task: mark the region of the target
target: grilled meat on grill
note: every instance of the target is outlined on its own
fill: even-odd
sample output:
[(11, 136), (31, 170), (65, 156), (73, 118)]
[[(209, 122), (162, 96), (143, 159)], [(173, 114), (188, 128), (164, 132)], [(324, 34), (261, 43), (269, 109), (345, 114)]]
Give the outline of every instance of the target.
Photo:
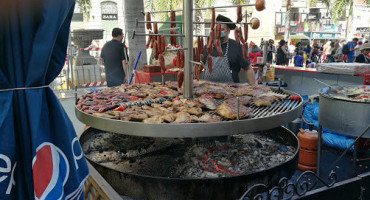
[[(236, 102), (226, 101), (225, 101), (216, 109), (216, 113), (223, 117), (227, 119), (231, 119), (232, 120), (237, 119), (237, 106), (238, 106)], [(239, 119), (242, 119), (254, 117), (251, 109), (243, 105), (239, 105)]]

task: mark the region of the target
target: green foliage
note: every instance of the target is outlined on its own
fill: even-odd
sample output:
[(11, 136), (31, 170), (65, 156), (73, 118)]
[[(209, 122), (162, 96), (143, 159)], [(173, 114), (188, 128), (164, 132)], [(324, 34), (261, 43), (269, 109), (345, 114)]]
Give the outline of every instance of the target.
[(89, 18), (89, 14), (91, 7), (91, 0), (76, 0), (77, 5), (78, 5), (81, 10), (81, 11), (86, 18), (87, 19)]
[[(344, 19), (346, 16), (346, 9), (348, 5), (349, 7), (350, 15), (352, 14), (353, 0), (310, 0), (310, 5), (313, 5), (319, 2), (321, 2), (325, 4), (328, 8), (330, 13), (331, 13), (332, 18), (336, 21), (340, 19)], [(370, 0), (364, 0), (365, 3), (365, 1), (370, 2)]]

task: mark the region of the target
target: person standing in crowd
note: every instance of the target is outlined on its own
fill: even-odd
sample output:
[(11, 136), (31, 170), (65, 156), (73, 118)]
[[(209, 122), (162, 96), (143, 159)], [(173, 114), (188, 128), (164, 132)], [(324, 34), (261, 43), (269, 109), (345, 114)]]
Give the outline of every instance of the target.
[(357, 45), (354, 47), (354, 53), (355, 59), (360, 53), (361, 47), (363, 43), (361, 42), (363, 41), (358, 41)]
[(318, 56), (319, 56), (319, 52), (320, 48), (318, 44), (315, 42), (313, 45), (312, 49), (310, 53), (310, 60), (315, 63), (317, 63), (319, 59)]
[(285, 41), (286, 40), (282, 40), (280, 41), (279, 42), (279, 46), (277, 50), (277, 55), (276, 53), (277, 60), (276, 64), (279, 65), (286, 65), (287, 57), (288, 53), (289, 54), (287, 50), (287, 45)]
[[(220, 39), (221, 43), (221, 49), (224, 57), (219, 57), (216, 47), (213, 47), (211, 57), (212, 55), (212, 74), (207, 67), (204, 68), (204, 79), (206, 80), (218, 82), (240, 82), (239, 77), (239, 73), (243, 67), (246, 77), (247, 81), (250, 85), (254, 85), (255, 83), (254, 73), (249, 60), (244, 60), (242, 53), (242, 46), (236, 43), (236, 41), (229, 38), (230, 31), (236, 28), (236, 24), (221, 24), (221, 35)], [(216, 18), (216, 22), (232, 22), (230, 19), (219, 14)], [(205, 46), (203, 53), (204, 57), (203, 63), (204, 62), (206, 67), (208, 64), (207, 59), (207, 50)]]
[(122, 42), (124, 36), (123, 35), (122, 29), (118, 28), (114, 28), (112, 31), (112, 40), (108, 42), (103, 46), (101, 54), (101, 58), (103, 59), (105, 67), (106, 79), (108, 88), (109, 87), (118, 86), (126, 82), (127, 82), (126, 71), (126, 61), (125, 57), (124, 48), (125, 48)]
[(302, 50), (298, 52), (298, 53), (294, 58), (294, 63), (296, 67), (303, 67), (303, 63), (304, 59), (303, 56), (304, 52)]
[(348, 42), (346, 46), (348, 46), (345, 48), (348, 48), (347, 59), (347, 63), (351, 63), (353, 62), (355, 57), (354, 56), (354, 48), (357, 44), (358, 40), (358, 38), (354, 38), (353, 37), (352, 42)]
[(308, 55), (309, 55), (311, 51), (311, 49), (312, 49), (310, 45), (308, 44), (303, 50), (307, 56)]
[(297, 42), (295, 46), (294, 55), (294, 56), (298, 55), (299, 51), (303, 50), (302, 45), (302, 43), (301, 42)]
[(260, 57), (261, 57), (260, 49), (259, 49), (257, 45), (253, 45), (250, 53), (248, 54), (249, 56), (250, 61), (252, 65), (255, 63), (257, 63), (257, 58)]
[(360, 63), (365, 63), (369, 64), (370, 62), (370, 43), (364, 43), (361, 48), (361, 53), (355, 58), (355, 62)]
[(335, 42), (334, 46), (333, 53), (332, 52), (333, 56), (334, 62), (343, 62), (343, 57), (342, 48), (339, 43), (340, 42)]
[(332, 43), (331, 41), (327, 41), (325, 45), (323, 47), (323, 55), (322, 60), (324, 61), (326, 60), (328, 55), (330, 55), (331, 43)]
[(270, 65), (273, 61), (273, 54), (277, 52), (276, 51), (274, 44), (274, 40), (270, 39), (268, 45), (268, 47), (267, 52), (268, 50), (267, 57), (267, 63), (270, 63)]

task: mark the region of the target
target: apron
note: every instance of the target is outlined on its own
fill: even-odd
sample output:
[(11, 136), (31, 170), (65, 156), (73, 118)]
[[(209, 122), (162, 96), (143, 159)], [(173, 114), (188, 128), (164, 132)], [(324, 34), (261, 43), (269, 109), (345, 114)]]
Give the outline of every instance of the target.
[(208, 63), (205, 64), (203, 75), (203, 79), (206, 80), (216, 82), (233, 82), (232, 73), (231, 69), (230, 69), (228, 57), (229, 42), (228, 40), (226, 48), (226, 51), (223, 57), (213, 57), (212, 55), (212, 62), (213, 66), (212, 67), (212, 73), (209, 72), (208, 67)]

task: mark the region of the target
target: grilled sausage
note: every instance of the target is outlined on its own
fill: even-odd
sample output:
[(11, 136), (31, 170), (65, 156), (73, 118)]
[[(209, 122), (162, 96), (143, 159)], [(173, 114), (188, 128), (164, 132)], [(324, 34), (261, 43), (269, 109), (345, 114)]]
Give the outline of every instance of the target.
[(234, 31), (234, 35), (236, 43), (239, 44), (240, 44), (240, 42), (238, 30), (239, 30), (237, 26)]
[(208, 55), (207, 58), (208, 71), (211, 73), (212, 73), (212, 59), (211, 55)]
[(178, 84), (178, 88), (181, 88), (183, 83), (184, 77), (184, 72), (181, 70), (179, 70), (177, 75), (178, 77), (177, 78)]
[(249, 58), (248, 51), (248, 43), (246, 43), (242, 46), (243, 50), (243, 56), (244, 60), (247, 60)]
[[(147, 24), (146, 22), (146, 26), (147, 30), (152, 30), (152, 28), (151, 23), (148, 22)], [(151, 21), (151, 17), (149, 12), (147, 12), (146, 15), (146, 21)]]
[(238, 6), (237, 9), (237, 18), (236, 23), (238, 23), (242, 21), (242, 10), (241, 6)]
[[(176, 16), (174, 11), (170, 11), (170, 20), (172, 21), (176, 21)], [(176, 26), (176, 23), (171, 23), (170, 27), (173, 28), (177, 27)]]
[(159, 60), (160, 66), (163, 72), (167, 71), (166, 70), (165, 64), (165, 60), (163, 54), (161, 54), (163, 53), (159, 54)]
[(154, 34), (158, 34), (158, 29), (157, 22), (154, 22), (153, 24)]
[(201, 40), (200, 45), (198, 48), (199, 48), (199, 53), (202, 54), (204, 49), (204, 41), (203, 37), (200, 37), (200, 42)]
[(150, 48), (154, 49), (154, 43), (156, 39), (155, 40), (156, 37), (155, 36), (151, 36), (151, 41)]
[(245, 41), (248, 41), (248, 24), (244, 24), (244, 37)]

